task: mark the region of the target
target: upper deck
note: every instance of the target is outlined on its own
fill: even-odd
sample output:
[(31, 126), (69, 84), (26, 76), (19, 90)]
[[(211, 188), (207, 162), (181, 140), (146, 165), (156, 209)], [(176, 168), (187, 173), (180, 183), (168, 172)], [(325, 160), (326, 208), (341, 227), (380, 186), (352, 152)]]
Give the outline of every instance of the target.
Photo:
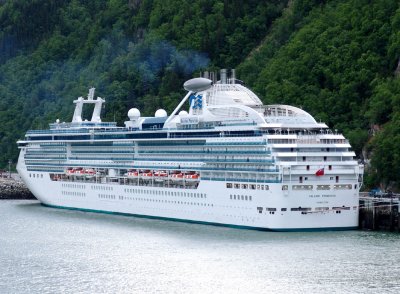
[[(142, 117), (140, 111), (135, 108), (130, 109), (128, 113), (129, 120), (125, 122), (125, 127), (120, 127), (114, 122), (101, 122), (101, 115), (102, 104), (105, 103), (105, 99), (98, 97), (94, 100), (94, 88), (90, 89), (87, 99), (80, 97), (73, 101), (76, 105), (72, 122), (59, 122), (51, 123), (49, 130), (31, 130), (26, 133), (24, 141), (52, 141), (109, 140), (156, 139), (206, 137), (239, 137), (258, 136), (278, 134), (285, 135), (293, 134), (300, 137), (306, 134), (321, 136), (329, 131), (326, 124), (317, 122), (312, 116), (303, 110), (292, 106), (284, 105), (263, 105), (261, 101), (256, 94), (235, 79), (234, 72), (232, 78), (227, 78), (226, 70), (219, 81), (213, 81), (206, 78), (196, 78), (188, 81), (183, 85), (188, 92), (172, 113), (168, 116), (166, 111), (162, 109), (157, 110), (154, 117)], [(85, 104), (95, 104), (91, 120), (82, 119), (82, 110)]]

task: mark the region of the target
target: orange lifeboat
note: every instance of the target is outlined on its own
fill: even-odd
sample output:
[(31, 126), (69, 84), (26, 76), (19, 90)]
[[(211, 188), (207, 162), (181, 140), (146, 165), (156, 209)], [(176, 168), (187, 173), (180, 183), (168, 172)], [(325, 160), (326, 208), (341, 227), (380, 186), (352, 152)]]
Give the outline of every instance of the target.
[(86, 172), (85, 171), (82, 167), (76, 167), (78, 168), (73, 168), (72, 173), (76, 175), (82, 175)]
[(190, 171), (186, 173), (184, 177), (186, 178), (184, 179), (194, 180), (199, 178), (199, 174), (194, 171)]
[(184, 173), (183, 173), (179, 171), (176, 172), (171, 175), (171, 180), (182, 180), (184, 177)]
[(185, 175), (185, 179), (199, 179), (199, 174), (187, 174), (189, 175)]
[(141, 174), (142, 177), (145, 178), (149, 178), (153, 176), (153, 174), (150, 170), (146, 170), (148, 171), (145, 171), (142, 173)]
[(71, 175), (74, 174), (74, 168), (70, 167), (68, 167), (65, 172), (67, 175)]
[(94, 169), (90, 168), (89, 169), (85, 169), (85, 174), (88, 175), (95, 175), (96, 173)]
[(167, 177), (168, 175), (166, 171), (156, 171), (154, 174), (154, 176), (159, 177)]
[(139, 172), (133, 169), (129, 169), (131, 170), (128, 170), (127, 175), (129, 177), (138, 177), (139, 173)]

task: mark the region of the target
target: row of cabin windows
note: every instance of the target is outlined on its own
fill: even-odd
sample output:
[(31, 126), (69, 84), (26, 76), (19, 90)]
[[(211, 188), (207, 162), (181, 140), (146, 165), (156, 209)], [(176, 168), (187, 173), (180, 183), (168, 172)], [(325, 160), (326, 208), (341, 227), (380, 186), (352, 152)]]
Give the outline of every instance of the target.
[(86, 186), (85, 185), (75, 184), (71, 184), (63, 183), (62, 186), (64, 188), (70, 188), (77, 189), (75, 188), (82, 189), (86, 189)]
[[(306, 168), (307, 171), (311, 170), (310, 169), (310, 165), (307, 165)], [(328, 170), (332, 170), (332, 165), (329, 165), (328, 168)]]
[(252, 184), (248, 184), (230, 183), (226, 183), (226, 188), (232, 189), (230, 188), (239, 189), (243, 189), (260, 190), (269, 190), (269, 186), (268, 185)]
[[(302, 161), (306, 161), (307, 157), (306, 159), (306, 156), (303, 156), (302, 159)], [(327, 161), (327, 156), (324, 156), (323, 159), (323, 161)], [(330, 167), (331, 167), (331, 166), (330, 165)]]
[[(293, 185), (292, 187), (294, 190), (299, 189), (311, 190), (313, 189), (313, 185), (303, 185), (305, 186), (297, 185)], [(348, 189), (348, 190), (352, 189), (352, 185), (351, 184), (348, 184), (344, 185), (334, 185), (334, 189)], [(331, 189), (330, 185), (317, 185), (317, 190), (329, 190)], [(282, 185), (282, 190), (288, 190), (289, 186), (287, 185)], [(358, 186), (357, 184), (354, 184), (354, 188), (355, 190), (359, 187)], [(333, 178), (334, 177), (331, 177), (331, 181)], [(307, 176), (306, 179), (307, 181)]]
[(239, 200), (252, 201), (252, 196), (242, 195), (232, 195), (231, 193), (230, 198), (232, 200)]
[[(308, 207), (298, 207), (294, 208), (290, 208), (290, 211), (295, 212), (299, 211), (300, 212), (304, 213), (311, 212), (312, 208)], [(342, 210), (350, 210), (350, 207), (343, 206), (341, 207), (332, 207), (332, 210), (336, 212), (337, 213), (341, 213)], [(267, 207), (265, 209), (266, 212), (269, 212), (269, 214), (275, 214), (275, 213), (277, 210), (277, 208), (273, 208)], [(315, 211), (329, 211), (329, 207), (317, 207), (316, 206)], [(257, 211), (261, 214), (263, 211), (263, 207), (257, 207)], [(280, 211), (282, 212), (286, 212), (287, 210), (287, 208), (281, 208)], [(358, 208), (355, 206), (354, 205), (353, 210), (355, 210)]]
[(199, 193), (179, 192), (168, 191), (158, 190), (152, 190), (134, 189), (124, 189), (124, 192), (128, 193), (132, 193), (151, 194), (164, 196), (175, 196), (184, 197), (203, 198), (207, 198), (205, 193)]
[(86, 193), (80, 192), (66, 191), (62, 191), (62, 193), (60, 194), (67, 196), (73, 196), (82, 197), (86, 197)]
[[(325, 152), (330, 152), (330, 148), (321, 148), (321, 149), (322, 152), (327, 151)], [(291, 152), (294, 152), (295, 151), (294, 148), (291, 148)], [(299, 148), (296, 148), (296, 151), (299, 151)]]
[(101, 194), (100, 194), (97, 196), (101, 199), (115, 199), (115, 195)]
[(40, 174), (29, 174), (29, 177), (37, 178), (41, 177), (39, 178), (43, 178), (43, 174), (38, 175)]
[(191, 205), (204, 206), (208, 206), (213, 207), (213, 204), (208, 203), (192, 202), (179, 201), (169, 200), (164, 200), (147, 198), (133, 197), (122, 196), (120, 195), (118, 199), (121, 200), (139, 201), (154, 202), (163, 203), (178, 204)]
[(91, 186), (91, 189), (94, 190), (101, 190), (112, 191), (113, 189), (113, 187), (105, 186)]
[[(303, 183), (303, 176), (300, 176), (299, 179), (299, 183)], [(338, 183), (339, 181), (339, 176), (336, 176), (335, 178), (335, 182)], [(304, 181), (307, 181), (308, 179), (308, 177), (304, 177)], [(334, 177), (330, 177), (330, 180), (334, 180)]]

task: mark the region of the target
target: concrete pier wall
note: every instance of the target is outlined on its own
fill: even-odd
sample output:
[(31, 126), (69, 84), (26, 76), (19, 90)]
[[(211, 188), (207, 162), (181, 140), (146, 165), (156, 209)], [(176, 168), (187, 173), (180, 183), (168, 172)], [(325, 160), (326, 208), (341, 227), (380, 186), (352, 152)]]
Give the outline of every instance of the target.
[(360, 229), (379, 231), (380, 230), (385, 231), (400, 232), (400, 201), (399, 197), (383, 198), (364, 197), (360, 197), (359, 224)]

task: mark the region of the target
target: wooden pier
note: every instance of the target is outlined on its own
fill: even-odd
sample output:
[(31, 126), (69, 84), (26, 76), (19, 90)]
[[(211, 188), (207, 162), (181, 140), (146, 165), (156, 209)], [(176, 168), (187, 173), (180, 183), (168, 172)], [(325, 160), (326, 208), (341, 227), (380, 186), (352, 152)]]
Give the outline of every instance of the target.
[(400, 218), (399, 214), (400, 208), (400, 194), (394, 194), (389, 197), (376, 197), (360, 194), (359, 217), (359, 228), (365, 230), (374, 230), (379, 231), (379, 230), (395, 232), (400, 232)]

